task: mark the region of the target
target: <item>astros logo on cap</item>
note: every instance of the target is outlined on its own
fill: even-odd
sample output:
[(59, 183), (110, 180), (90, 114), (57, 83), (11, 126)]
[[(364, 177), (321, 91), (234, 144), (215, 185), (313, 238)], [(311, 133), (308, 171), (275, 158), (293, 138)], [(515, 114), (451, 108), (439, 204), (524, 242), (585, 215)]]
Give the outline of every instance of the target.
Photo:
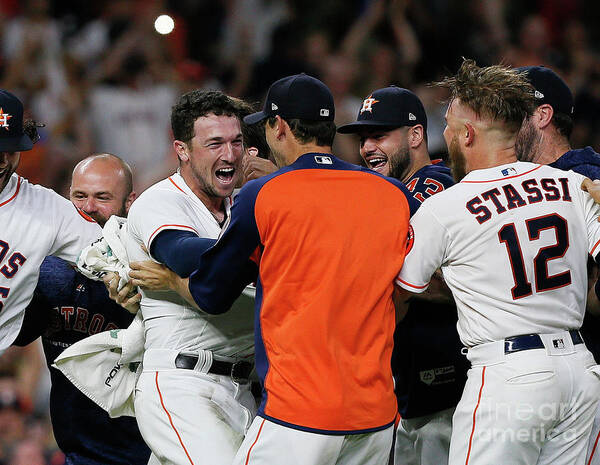
[(7, 131), (9, 130), (9, 126), (8, 121), (13, 116), (7, 113), (4, 113), (2, 108), (0, 108), (0, 127), (4, 127)]
[(363, 101), (363, 105), (360, 111), (361, 114), (365, 111), (372, 113), (372, 105), (379, 102), (379, 101), (373, 98), (372, 99), (372, 94)]

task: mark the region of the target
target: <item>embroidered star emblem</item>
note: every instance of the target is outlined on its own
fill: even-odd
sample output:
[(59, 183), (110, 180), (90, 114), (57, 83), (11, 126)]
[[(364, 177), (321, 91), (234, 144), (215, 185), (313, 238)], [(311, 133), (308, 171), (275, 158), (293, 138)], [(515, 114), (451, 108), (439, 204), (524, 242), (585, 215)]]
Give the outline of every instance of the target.
[(0, 126), (5, 128), (8, 132), (9, 127), (8, 120), (13, 117), (12, 116), (12, 115), (3, 112), (3, 110), (0, 106)]

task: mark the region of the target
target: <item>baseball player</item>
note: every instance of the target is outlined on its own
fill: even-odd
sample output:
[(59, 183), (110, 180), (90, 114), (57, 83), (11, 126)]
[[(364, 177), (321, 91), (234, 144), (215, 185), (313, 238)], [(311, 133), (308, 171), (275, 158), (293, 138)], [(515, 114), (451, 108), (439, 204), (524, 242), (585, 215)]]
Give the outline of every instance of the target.
[[(248, 377), (253, 367), (253, 324), (251, 312), (235, 311), (223, 316), (214, 317), (199, 313), (174, 292), (143, 291), (141, 304), (145, 333), (145, 349), (142, 373), (137, 384), (135, 402), (136, 419), (143, 437), (161, 463), (182, 465), (203, 463), (230, 465), (254, 416), (255, 404), (249, 388)], [(171, 120), (175, 140), (173, 144), (179, 160), (179, 168), (176, 173), (144, 191), (131, 207), (128, 215), (126, 248), (131, 261), (151, 260), (164, 264), (180, 276), (186, 277), (197, 268), (198, 258), (207, 245), (213, 244), (230, 214), (230, 197), (241, 173), (240, 166), (243, 144), (237, 105), (229, 96), (217, 91), (192, 91), (182, 96), (172, 109)]]
[[(454, 303), (440, 304), (416, 298), (411, 301), (407, 317), (398, 324), (394, 336), (394, 349), (392, 357), (392, 369), (395, 381), (395, 389), (401, 417), (396, 436), (394, 464), (428, 464), (447, 465), (454, 409), (460, 398), (466, 378), (467, 362), (460, 352), (461, 346), (456, 329), (456, 309)], [(358, 113), (357, 121), (337, 128), (340, 134), (354, 133), (360, 137), (360, 153), (366, 165), (384, 175), (393, 177), (403, 182), (419, 204), (432, 195), (442, 191), (454, 184), (449, 170), (439, 159), (431, 163), (426, 142), (427, 118), (423, 105), (417, 96), (409, 90), (393, 86), (374, 91), (366, 97)]]
[(391, 370), (391, 356), (395, 318), (392, 299), (394, 277), (402, 264), (409, 218), (417, 203), (401, 182), (344, 162), (332, 155), (331, 147), (335, 134), (333, 98), (328, 88), (319, 80), (301, 73), (272, 83), (263, 110), (244, 119), (250, 125), (265, 120), (265, 135), (278, 166), (283, 169), (246, 184), (241, 190), (231, 212), (231, 222), (214, 247), (202, 255), (197, 272), (177, 283), (178, 292), (192, 299), (205, 313), (218, 314), (226, 311), (248, 282), (257, 279), (255, 347), (263, 394), (258, 413), (233, 463), (251, 465), (283, 463), (308, 465), (317, 464), (371, 465), (388, 463), (397, 408)]
[(24, 131), (23, 104), (10, 92), (0, 90), (0, 222), (2, 226), (0, 230), (0, 354), (12, 343), (20, 331), (25, 309), (32, 297), (36, 285), (41, 263), (47, 255), (53, 255), (75, 264), (81, 250), (102, 235), (97, 223), (74, 207), (68, 200), (48, 189), (32, 184), (15, 173), (19, 163), (21, 152), (31, 150), (37, 131), (33, 122), (26, 122), (30, 134)]
[(500, 66), (478, 68), (472, 60), (465, 60), (455, 77), (446, 78), (441, 84), (451, 90), (451, 100), (446, 115), (447, 124), (444, 135), (449, 148), (454, 176), (459, 183), (447, 190), (426, 200), (411, 221), (413, 231), (412, 244), (396, 283), (402, 288), (417, 293), (426, 289), (431, 275), (440, 267), (457, 303), (459, 334), (471, 365), (463, 394), (454, 414), (449, 463), (469, 465), (497, 463), (526, 464), (583, 464), (591, 425), (600, 394), (600, 370), (584, 343), (578, 330), (583, 320), (587, 290), (587, 255), (597, 255), (600, 242), (599, 207), (580, 188), (584, 177), (576, 173), (560, 171), (546, 166), (516, 161), (514, 142), (521, 123), (534, 107), (534, 90), (522, 74)]
[[(535, 89), (536, 107), (532, 115), (525, 120), (516, 140), (516, 151), (520, 160), (544, 164), (563, 170), (571, 170), (593, 179), (600, 179), (600, 155), (590, 147), (582, 149), (571, 149), (569, 139), (573, 126), (574, 103), (572, 93), (564, 81), (551, 69), (539, 66), (517, 68), (523, 71)], [(581, 331), (586, 344), (594, 356), (596, 361), (600, 361), (600, 320), (586, 311)], [(589, 443), (587, 465), (600, 464), (600, 452), (597, 447), (600, 437), (600, 409), (597, 413)]]
[[(55, 257), (47, 257), (41, 265), (40, 276), (33, 298), (26, 310), (22, 328), (15, 345), (26, 345), (41, 336), (45, 355), (51, 378), (50, 411), (54, 435), (66, 458), (66, 465), (142, 465), (148, 463), (150, 451), (141, 437), (134, 418), (129, 417), (109, 418), (108, 414), (77, 389), (60, 371), (51, 366), (54, 360), (66, 347), (88, 336), (99, 332), (129, 326), (134, 316), (109, 299), (107, 291), (103, 283), (86, 278), (63, 260)], [(86, 158), (77, 165), (73, 173), (70, 195), (71, 201), (103, 226), (111, 215), (125, 216), (136, 194), (133, 190), (131, 170), (128, 165), (116, 156), (108, 154), (98, 154)]]

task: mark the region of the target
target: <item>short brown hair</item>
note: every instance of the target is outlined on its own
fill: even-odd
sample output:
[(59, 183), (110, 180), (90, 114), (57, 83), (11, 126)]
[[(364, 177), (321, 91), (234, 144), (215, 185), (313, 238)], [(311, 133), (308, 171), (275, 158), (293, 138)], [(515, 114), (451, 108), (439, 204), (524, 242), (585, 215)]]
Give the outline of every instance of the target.
[[(287, 122), (294, 137), (302, 144), (313, 143), (318, 146), (331, 147), (336, 133), (336, 127), (334, 121), (312, 121), (293, 118), (290, 119), (282, 118)], [(269, 117), (267, 120), (267, 124), (272, 127), (275, 123), (276, 117)]]
[(496, 65), (485, 67), (478, 67), (473, 59), (465, 59), (455, 76), (448, 76), (434, 85), (445, 88), (451, 92), (450, 100), (457, 98), (479, 116), (485, 116), (495, 120), (503, 121), (509, 130), (514, 132), (518, 131), (524, 119), (531, 115), (535, 107), (534, 89), (523, 73), (503, 65)]

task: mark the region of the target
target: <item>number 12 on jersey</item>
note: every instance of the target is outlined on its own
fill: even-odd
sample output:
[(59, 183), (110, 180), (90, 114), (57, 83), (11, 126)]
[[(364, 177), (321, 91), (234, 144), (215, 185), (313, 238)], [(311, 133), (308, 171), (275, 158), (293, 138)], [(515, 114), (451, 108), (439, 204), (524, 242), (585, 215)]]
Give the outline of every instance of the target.
[[(540, 239), (540, 233), (545, 230), (553, 230), (556, 238), (556, 243), (546, 247), (541, 247), (533, 260), (536, 292), (542, 292), (566, 286), (571, 284), (571, 274), (569, 270), (550, 276), (548, 272), (548, 261), (560, 258), (564, 256), (569, 246), (567, 221), (558, 214), (548, 215), (526, 220), (526, 225), (529, 241), (534, 241)], [(515, 284), (511, 291), (512, 296), (514, 300), (532, 295), (532, 285), (527, 275), (520, 241), (514, 223), (503, 225), (498, 234), (499, 241), (505, 244), (509, 257)]]

